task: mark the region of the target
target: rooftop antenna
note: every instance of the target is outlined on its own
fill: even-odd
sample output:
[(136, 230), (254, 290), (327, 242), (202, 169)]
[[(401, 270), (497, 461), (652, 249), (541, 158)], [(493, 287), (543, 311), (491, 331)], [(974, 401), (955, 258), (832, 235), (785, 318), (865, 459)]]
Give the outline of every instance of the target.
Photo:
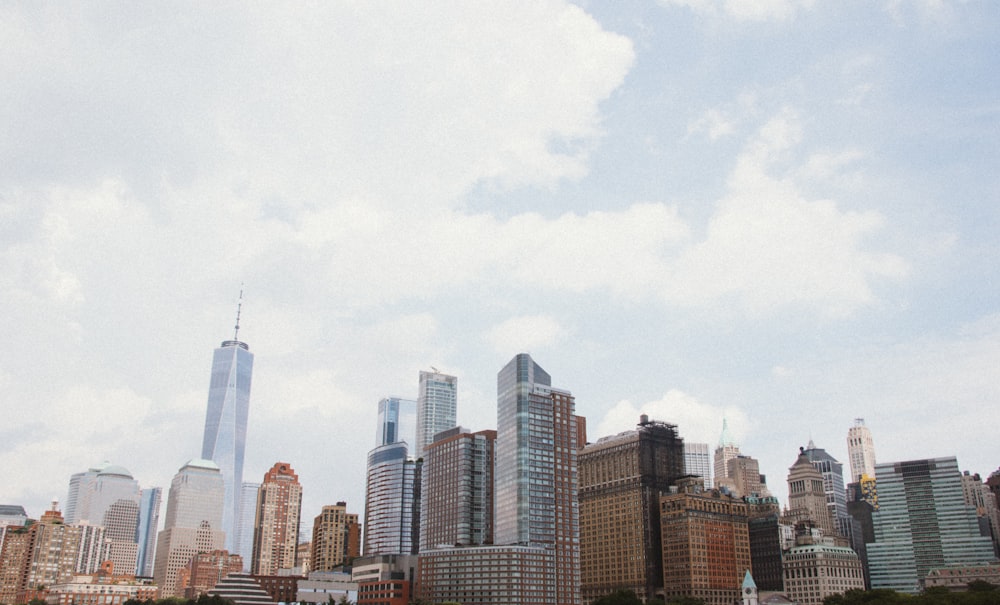
[(237, 310), (236, 321), (234, 329), (234, 336), (233, 340), (238, 342), (239, 321), (241, 313), (241, 309), (242, 305), (244, 284), (241, 281), (240, 292)]

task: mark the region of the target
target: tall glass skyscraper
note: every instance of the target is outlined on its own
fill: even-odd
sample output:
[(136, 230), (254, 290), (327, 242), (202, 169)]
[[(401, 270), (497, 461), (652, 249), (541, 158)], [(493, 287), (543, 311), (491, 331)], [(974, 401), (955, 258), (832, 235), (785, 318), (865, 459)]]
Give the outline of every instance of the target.
[(162, 488), (158, 487), (141, 489), (141, 497), (139, 519), (139, 525), (136, 532), (136, 540), (139, 545), (137, 567), (137, 576), (152, 577), (160, 510), (162, 495)]
[(377, 446), (403, 442), (407, 443), (411, 452), (416, 441), (416, 428), (415, 411), (416, 402), (396, 397), (387, 397), (379, 401), (378, 408)]
[(413, 458), (422, 458), (425, 448), (432, 443), (436, 434), (457, 426), (457, 377), (435, 372), (420, 371), (419, 376), (419, 390), (417, 406), (417, 437), (416, 442), (413, 446)]
[(222, 530), (226, 533), (225, 549), (236, 553), (238, 545), (233, 541), (237, 533), (236, 528), (240, 518), (240, 492), (242, 484), (253, 360), (247, 344), (236, 339), (239, 327), (238, 313), (234, 339), (225, 341), (214, 351), (206, 414), (202, 453), (202, 458), (216, 463), (220, 467), (225, 489), (222, 516)]
[(966, 504), (962, 488), (962, 477), (955, 457), (875, 464), (879, 508), (873, 514), (875, 542), (867, 545), (872, 588), (887, 588), (915, 594), (921, 590), (921, 583), (932, 569), (950, 566), (987, 564), (994, 559), (991, 538), (981, 534), (975, 508)]

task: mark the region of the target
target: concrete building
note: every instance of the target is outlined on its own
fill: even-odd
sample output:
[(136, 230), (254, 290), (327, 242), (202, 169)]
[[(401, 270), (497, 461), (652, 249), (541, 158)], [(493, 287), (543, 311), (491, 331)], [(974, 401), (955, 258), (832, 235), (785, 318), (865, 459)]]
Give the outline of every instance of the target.
[(661, 493), (669, 491), (671, 485), (684, 474), (684, 444), (674, 425), (650, 420), (642, 415), (637, 429), (601, 439), (584, 447), (578, 454), (581, 588), (582, 599), (587, 602), (621, 588), (631, 589), (643, 600), (654, 597), (663, 584), (663, 567), (659, 509)]
[(186, 566), (197, 553), (224, 549), (225, 535), (221, 529), (225, 488), (219, 466), (210, 460), (194, 459), (185, 464), (173, 478), (169, 492), (164, 528), (158, 536), (153, 578), (161, 588), (161, 597), (183, 597), (183, 588), (178, 585), (178, 572)]
[(457, 425), (457, 377), (437, 372), (420, 371), (419, 376), (419, 388), (416, 419), (416, 442), (412, 444), (414, 458), (422, 458), (426, 447), (433, 442), (435, 435)]
[(765, 476), (760, 473), (759, 461), (752, 457), (741, 454), (727, 460), (727, 476), (732, 481), (734, 488), (733, 495), (741, 497), (754, 497), (761, 498), (771, 496), (767, 488)]
[(886, 588), (915, 594), (920, 591), (922, 583), (933, 568), (985, 565), (995, 560), (992, 543), (989, 537), (981, 535), (975, 509), (965, 503), (962, 488), (962, 477), (955, 457), (947, 457), (877, 464), (878, 508), (873, 514), (875, 542), (867, 545), (872, 589)]
[(855, 418), (853, 426), (849, 429), (847, 437), (848, 453), (851, 472), (851, 482), (859, 482), (863, 476), (874, 477), (876, 460), (873, 440), (871, 432), (865, 424), (863, 418)]
[(442, 546), (465, 546), (493, 543), (494, 485), (494, 457), (497, 431), (489, 430), (472, 433), (460, 426), (438, 433), (434, 441), (425, 447), (423, 457), (420, 514), (420, 551)]
[(978, 473), (972, 474), (968, 471), (964, 471), (962, 477), (964, 502), (975, 509), (980, 525), (981, 534), (990, 536), (993, 543), (995, 554), (1000, 558), (1000, 509), (988, 485), (984, 483)]
[(832, 537), (824, 537), (817, 541), (812, 536), (810, 532), (805, 531), (797, 538), (796, 545), (784, 554), (784, 589), (790, 599), (802, 605), (822, 605), (825, 598), (832, 595), (844, 593), (849, 590), (865, 590), (865, 584), (861, 561), (858, 556), (851, 548), (835, 545)]
[(138, 568), (141, 491), (137, 482), (128, 470), (121, 466), (106, 463), (76, 474), (71, 477), (67, 500), (73, 502), (73, 517), (65, 519), (67, 524), (84, 522), (105, 527), (105, 551), (103, 556), (113, 562), (117, 570), (135, 575), (142, 573)]
[(676, 489), (660, 498), (663, 569), (663, 597), (667, 601), (674, 597), (688, 596), (703, 600), (708, 605), (730, 605), (740, 598), (742, 584), (746, 571), (751, 569), (747, 503), (715, 490), (706, 493), (701, 486), (701, 481), (694, 480), (680, 480)]
[(419, 598), (431, 603), (456, 602), (465, 605), (544, 605), (562, 603), (557, 593), (555, 550), (541, 545), (498, 545), (461, 548), (439, 549), (421, 553), (419, 557)]
[(785, 516), (792, 521), (792, 525), (802, 521), (811, 521), (827, 536), (839, 535), (832, 515), (828, 506), (823, 474), (812, 462), (805, 448), (800, 448), (800, 453), (795, 463), (789, 469), (788, 480), (788, 511)]
[(728, 464), (730, 460), (740, 455), (740, 449), (733, 439), (729, 431), (727, 419), (723, 418), (723, 426), (718, 445), (714, 452), (714, 456), (713, 479), (715, 487), (728, 486), (726, 481), (729, 477), (728, 472)]
[(358, 535), (360, 531), (357, 514), (348, 513), (346, 502), (337, 502), (336, 504), (323, 506), (321, 512), (314, 520), (310, 551), (311, 561), (309, 567), (311, 572), (331, 572), (360, 555)]
[(713, 464), (709, 449), (709, 444), (705, 443), (693, 443), (684, 441), (684, 447), (685, 475), (689, 475), (703, 477), (704, 489), (711, 489), (713, 486), (712, 468)]
[(294, 602), (321, 605), (329, 603), (331, 599), (335, 602), (339, 602), (343, 597), (353, 603), (360, 603), (358, 583), (353, 580), (350, 572), (313, 571), (309, 573), (307, 577), (297, 580), (297, 591)]
[(232, 601), (234, 605), (277, 605), (277, 603), (255, 578), (248, 574), (229, 574), (207, 593), (211, 596), (218, 596)]
[(148, 579), (144, 580), (128, 579), (111, 579), (103, 578), (98, 575), (76, 575), (69, 582), (53, 584), (49, 587), (45, 599), (47, 605), (122, 605), (128, 601), (153, 601), (159, 597), (159, 588)]
[(45, 598), (48, 586), (69, 582), (74, 574), (80, 542), (80, 528), (66, 524), (54, 501), (52, 508), (44, 513), (39, 521), (20, 527), (9, 527), (0, 556), (0, 603), (25, 603), (34, 598)]
[(1000, 586), (1000, 562), (990, 564), (967, 566), (948, 567), (931, 570), (924, 579), (923, 585), (924, 589), (939, 588), (946, 588), (954, 593), (969, 590), (969, 584), (973, 582), (986, 582), (995, 586)]
[(419, 509), (422, 462), (409, 459), (407, 442), (395, 442), (377, 447), (368, 453), (367, 468), (365, 516), (364, 521), (364, 555), (397, 554), (416, 554), (419, 543)]
[(238, 534), (237, 527), (240, 516), (240, 492), (242, 484), (247, 432), (253, 363), (254, 357), (247, 344), (238, 340), (239, 323), (243, 292), (238, 308), (233, 339), (224, 341), (214, 350), (208, 395), (201, 458), (213, 461), (218, 465), (224, 485), (224, 500), (221, 525), (216, 527), (224, 532), (226, 551), (239, 552), (238, 545), (233, 541)]
[(845, 484), (843, 474), (843, 465), (822, 448), (817, 448), (811, 439), (805, 452), (813, 466), (822, 473), (827, 505), (837, 534), (846, 538), (850, 536), (851, 526), (846, 506), (847, 501)]
[(409, 605), (416, 582), (418, 559), (416, 555), (379, 555), (362, 557), (354, 561), (352, 569), (352, 581), (356, 583), (358, 592), (357, 605)]
[(253, 575), (277, 575), (279, 570), (295, 568), (301, 508), (302, 488), (294, 471), (288, 463), (277, 461), (265, 475), (258, 493), (254, 534), (253, 562), (251, 567)]
[(755, 497), (743, 497), (747, 505), (748, 533), (752, 566), (752, 573), (756, 586), (761, 590), (770, 592), (783, 590), (783, 569), (782, 556), (783, 550), (779, 525), (780, 515), (780, 506), (776, 498), (770, 496), (761, 498)]

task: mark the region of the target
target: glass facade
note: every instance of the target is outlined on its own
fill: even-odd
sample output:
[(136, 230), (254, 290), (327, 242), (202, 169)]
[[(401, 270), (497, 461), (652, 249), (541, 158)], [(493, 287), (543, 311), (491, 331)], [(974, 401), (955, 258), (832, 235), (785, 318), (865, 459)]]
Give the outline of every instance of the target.
[(142, 489), (139, 517), (139, 524), (136, 534), (136, 541), (139, 545), (137, 567), (137, 575), (151, 577), (153, 573), (153, 563), (156, 546), (156, 536), (158, 527), (162, 496), (162, 488), (158, 487)]
[(416, 442), (416, 402), (395, 397), (390, 397), (380, 400), (378, 407), (378, 418), (377, 441), (376, 445), (381, 446), (401, 442), (407, 443), (411, 448)]
[(438, 433), (456, 426), (457, 420), (457, 377), (434, 372), (421, 371), (419, 375), (419, 392), (417, 406), (417, 438), (413, 454), (414, 458), (421, 458), (426, 447), (433, 442), (434, 436)]
[(966, 504), (963, 496), (961, 475), (955, 457), (878, 464), (875, 468), (878, 497), (878, 510), (873, 513), (875, 543), (867, 545), (872, 588), (888, 588), (903, 592), (915, 593), (921, 591), (921, 583), (933, 568), (989, 563), (994, 559), (990, 537), (981, 535), (975, 509)]
[(237, 550), (234, 540), (240, 509), (240, 492), (242, 484), (253, 360), (253, 356), (246, 344), (237, 340), (224, 341), (214, 352), (207, 406), (202, 452), (202, 458), (214, 461), (220, 469), (225, 488), (221, 529), (226, 533), (226, 549), (233, 553)]
[(415, 553), (419, 536), (419, 496), (420, 464), (408, 458), (408, 447), (405, 441), (378, 446), (368, 454), (364, 532), (364, 555)]

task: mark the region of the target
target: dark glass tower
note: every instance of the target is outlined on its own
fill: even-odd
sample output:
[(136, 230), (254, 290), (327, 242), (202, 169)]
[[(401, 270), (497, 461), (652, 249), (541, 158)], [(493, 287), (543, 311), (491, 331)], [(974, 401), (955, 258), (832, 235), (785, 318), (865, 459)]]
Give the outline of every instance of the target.
[(226, 549), (235, 553), (239, 545), (235, 544), (236, 526), (240, 517), (240, 492), (242, 484), (253, 360), (248, 345), (236, 339), (239, 327), (239, 310), (233, 340), (224, 341), (214, 352), (201, 457), (216, 463), (220, 467), (225, 489), (222, 528), (226, 536)]

